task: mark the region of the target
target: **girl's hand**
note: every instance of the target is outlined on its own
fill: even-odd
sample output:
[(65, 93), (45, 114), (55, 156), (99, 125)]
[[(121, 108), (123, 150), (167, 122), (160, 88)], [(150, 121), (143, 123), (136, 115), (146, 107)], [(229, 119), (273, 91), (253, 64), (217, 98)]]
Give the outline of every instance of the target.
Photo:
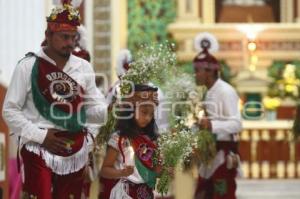
[(133, 175), (134, 170), (134, 166), (128, 166), (126, 165), (124, 169), (121, 170), (121, 173), (122, 177), (126, 177), (131, 175), (132, 173)]

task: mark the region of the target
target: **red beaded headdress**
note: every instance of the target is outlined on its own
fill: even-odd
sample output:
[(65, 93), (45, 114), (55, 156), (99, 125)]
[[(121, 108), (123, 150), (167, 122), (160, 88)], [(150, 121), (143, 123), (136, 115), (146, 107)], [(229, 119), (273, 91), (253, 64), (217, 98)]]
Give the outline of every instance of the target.
[(53, 2), (56, 6), (56, 7), (52, 9), (50, 16), (47, 17), (48, 29), (55, 32), (64, 31), (76, 31), (78, 26), (80, 25), (80, 17), (79, 10), (77, 9), (80, 5), (81, 4), (81, 0), (54, 0)]
[(194, 57), (193, 64), (194, 68), (202, 68), (215, 70), (219, 70), (220, 66), (219, 62), (217, 60), (214, 56), (209, 53), (212, 53), (218, 51), (219, 45), (217, 39), (212, 34), (205, 32), (197, 35), (194, 42), (196, 50), (199, 52), (195, 58)]

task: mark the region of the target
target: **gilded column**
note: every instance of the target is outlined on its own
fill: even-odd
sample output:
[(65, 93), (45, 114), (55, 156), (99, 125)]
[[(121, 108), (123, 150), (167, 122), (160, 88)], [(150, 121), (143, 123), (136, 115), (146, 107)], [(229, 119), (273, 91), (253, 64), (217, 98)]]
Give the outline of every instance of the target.
[(184, 21), (188, 22), (201, 21), (201, 19), (199, 15), (199, 0), (177, 0), (177, 21)]
[(127, 12), (128, 8), (127, 4), (127, 0), (111, 0), (111, 25), (112, 23), (111, 32), (111, 71), (110, 69), (111, 82), (115, 82), (117, 78), (115, 69), (116, 67), (116, 59), (118, 52), (119, 54), (120, 49), (127, 48), (127, 36), (128, 32), (127, 27), (128, 22), (127, 21)]
[(296, 10), (296, 15), (297, 13), (296, 17), (295, 22), (298, 22), (299, 24), (300, 20), (300, 0), (295, 0), (296, 2), (296, 7), (297, 5)]
[(205, 23), (215, 23), (215, 1), (209, 0), (202, 0), (202, 4), (201, 7), (203, 15), (203, 19), (202, 22)]
[(292, 23), (294, 21), (293, 18), (293, 10), (294, 12), (293, 4), (293, 0), (281, 0), (280, 3), (280, 21), (283, 22), (288, 23)]

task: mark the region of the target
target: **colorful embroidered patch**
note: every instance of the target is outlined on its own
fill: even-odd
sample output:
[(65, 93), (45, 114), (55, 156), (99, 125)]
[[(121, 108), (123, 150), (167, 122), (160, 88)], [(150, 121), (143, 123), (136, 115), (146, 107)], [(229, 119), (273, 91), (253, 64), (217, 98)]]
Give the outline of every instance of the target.
[(227, 183), (225, 179), (218, 179), (214, 184), (214, 192), (219, 195), (222, 196), (226, 194), (227, 192)]

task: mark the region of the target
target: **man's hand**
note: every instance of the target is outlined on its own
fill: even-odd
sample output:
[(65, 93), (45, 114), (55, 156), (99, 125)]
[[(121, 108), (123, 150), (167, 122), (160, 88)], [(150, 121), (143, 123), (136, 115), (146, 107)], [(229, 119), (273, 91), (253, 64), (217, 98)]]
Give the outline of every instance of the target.
[(60, 131), (56, 129), (48, 129), (48, 131), (44, 141), (41, 146), (52, 153), (56, 153), (63, 152), (68, 149), (66, 147), (69, 140), (65, 138), (61, 137), (57, 137), (55, 134)]
[(206, 129), (211, 131), (212, 129), (212, 125), (210, 119), (206, 118), (202, 118), (198, 123), (199, 127), (202, 129)]

